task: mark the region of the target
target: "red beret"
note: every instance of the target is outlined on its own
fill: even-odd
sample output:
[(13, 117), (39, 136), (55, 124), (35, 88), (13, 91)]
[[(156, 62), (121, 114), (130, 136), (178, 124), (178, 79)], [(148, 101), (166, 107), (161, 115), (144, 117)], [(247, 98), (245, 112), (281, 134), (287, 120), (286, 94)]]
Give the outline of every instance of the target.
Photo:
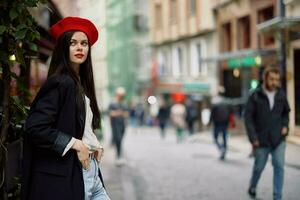
[(97, 41), (98, 37), (98, 32), (95, 26), (90, 20), (82, 18), (76, 17), (67, 17), (59, 21), (50, 28), (50, 32), (53, 38), (57, 41), (60, 36), (64, 33), (68, 31), (80, 31), (84, 32), (87, 36), (91, 45), (92, 45)]

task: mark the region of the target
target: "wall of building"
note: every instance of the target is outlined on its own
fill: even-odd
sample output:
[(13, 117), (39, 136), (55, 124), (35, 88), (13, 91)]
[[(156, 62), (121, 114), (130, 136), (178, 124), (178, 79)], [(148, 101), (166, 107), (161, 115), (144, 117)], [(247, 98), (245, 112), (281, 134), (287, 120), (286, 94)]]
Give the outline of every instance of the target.
[[(213, 12), (213, 1), (196, 0), (196, 5), (192, 5), (193, 1), (187, 0), (168, 1), (160, 0), (151, 0), (150, 28), (151, 40), (154, 47), (154, 57), (158, 64), (158, 73), (160, 84), (156, 91), (171, 93), (177, 90), (183, 90), (178, 87), (179, 83), (184, 85), (190, 89), (182, 89), (188, 94), (197, 93), (207, 95), (215, 95), (218, 82), (216, 78), (216, 63), (215, 58), (217, 50), (217, 43), (214, 31), (215, 27)], [(173, 6), (172, 2), (177, 2), (176, 13), (177, 18), (174, 23), (171, 12)], [(201, 86), (209, 87), (208, 91), (201, 91)], [(159, 25), (159, 18), (163, 19), (163, 23)]]
[[(297, 82), (299, 83), (300, 80), (295, 79), (295, 66), (296, 68), (294, 51), (300, 49), (300, 38), (297, 39), (292, 41), (291, 38), (287, 38), (288, 43), (287, 44), (287, 50), (288, 48), (287, 57), (287, 90), (288, 100), (290, 104), (291, 109), (290, 120), (290, 134), (293, 135), (300, 135), (300, 126), (295, 124), (296, 118), (296, 93), (297, 91), (295, 89)], [(286, 5), (286, 16), (291, 17), (300, 17), (300, 2), (298, 1), (290, 1), (291, 3)], [(292, 31), (300, 32), (300, 22), (292, 27)]]
[[(204, 31), (212, 30), (215, 27), (212, 7), (213, 5), (211, 1), (200, 0), (196, 1), (195, 15), (190, 14), (190, 0), (176, 0), (176, 9), (175, 20), (173, 20), (173, 11), (172, 1), (152, 0), (150, 5), (151, 9), (150, 20), (150, 32), (151, 38), (154, 43), (159, 44), (169, 41), (175, 41), (184, 38), (194, 36)], [(161, 10), (161, 16), (158, 12), (158, 6)], [(159, 29), (159, 24), (162, 26)]]
[(61, 15), (65, 17), (70, 16), (77, 16), (80, 11), (80, 8), (81, 2), (77, 0), (63, 0), (65, 1), (57, 0), (50, 0), (54, 3), (61, 14)]

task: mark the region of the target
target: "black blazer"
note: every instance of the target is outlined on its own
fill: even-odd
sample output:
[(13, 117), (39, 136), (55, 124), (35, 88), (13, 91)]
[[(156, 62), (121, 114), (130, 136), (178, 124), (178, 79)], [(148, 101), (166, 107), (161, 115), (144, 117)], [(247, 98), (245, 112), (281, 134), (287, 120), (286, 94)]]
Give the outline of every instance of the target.
[[(84, 200), (84, 185), (82, 173), (82, 167), (79, 161), (75, 150), (69, 150), (63, 157), (62, 155), (65, 148), (73, 136), (74, 138), (81, 139), (83, 134), (85, 121), (85, 112), (84, 97), (77, 92), (75, 81), (69, 75), (53, 75), (45, 82), (32, 104), (25, 126), (24, 144), (23, 171), (22, 196), (23, 200)], [(101, 172), (99, 174), (102, 181)]]

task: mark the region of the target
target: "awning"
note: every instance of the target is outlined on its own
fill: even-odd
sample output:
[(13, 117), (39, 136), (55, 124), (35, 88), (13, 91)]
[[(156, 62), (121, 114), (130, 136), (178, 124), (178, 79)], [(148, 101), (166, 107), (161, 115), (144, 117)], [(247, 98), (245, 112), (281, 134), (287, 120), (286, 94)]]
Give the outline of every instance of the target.
[(249, 57), (264, 56), (273, 55), (277, 53), (277, 49), (261, 49), (255, 50), (252, 49), (248, 50), (241, 50), (233, 52), (223, 53), (219, 54), (215, 59), (218, 61), (225, 61), (225, 60), (241, 58), (245, 57)]
[(205, 95), (209, 95), (211, 91), (211, 84), (206, 82), (159, 82), (156, 87), (156, 90), (163, 93), (177, 93), (179, 92), (187, 94), (197, 93)]
[(294, 28), (298, 25), (300, 25), (300, 16), (292, 17), (282, 17), (278, 16), (270, 20), (264, 22), (257, 25), (257, 31), (260, 33), (262, 33), (277, 30), (289, 30)]

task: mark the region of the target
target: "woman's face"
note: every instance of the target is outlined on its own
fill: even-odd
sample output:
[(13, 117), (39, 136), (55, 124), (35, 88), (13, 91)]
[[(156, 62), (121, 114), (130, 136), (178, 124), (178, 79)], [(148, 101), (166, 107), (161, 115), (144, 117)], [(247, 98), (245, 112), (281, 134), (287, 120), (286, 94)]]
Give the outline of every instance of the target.
[(74, 33), (70, 41), (69, 54), (69, 58), (72, 65), (79, 65), (83, 63), (84, 63), (87, 58), (89, 47), (88, 38), (84, 32), (78, 31)]

